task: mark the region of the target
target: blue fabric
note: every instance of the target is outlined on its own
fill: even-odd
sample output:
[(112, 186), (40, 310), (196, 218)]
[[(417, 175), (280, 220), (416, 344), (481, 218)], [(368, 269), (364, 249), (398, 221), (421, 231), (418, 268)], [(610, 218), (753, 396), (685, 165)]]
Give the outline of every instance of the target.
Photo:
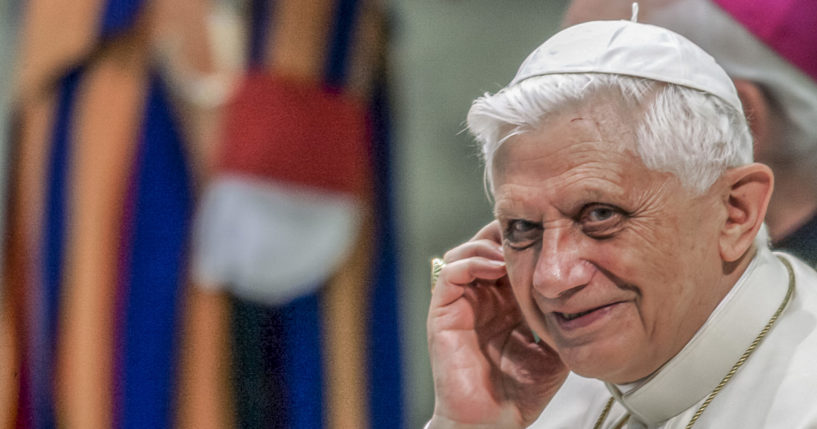
[(286, 351), (285, 366), (290, 408), (290, 428), (300, 428), (319, 429), (324, 427), (323, 413), (325, 407), (323, 395), (323, 383), (324, 373), (323, 368), (322, 329), (319, 292), (296, 299), (282, 309), (284, 316)]
[(100, 30), (100, 35), (102, 39), (113, 37), (123, 32), (132, 26), (145, 1), (146, 0), (107, 0), (101, 17)]
[(270, 307), (233, 297), (234, 376), (236, 380), (237, 426), (248, 429), (321, 428), (325, 426), (324, 415), (324, 379), (322, 340), (322, 325), (319, 294), (309, 294), (283, 306)]
[(773, 243), (773, 248), (791, 253), (805, 261), (813, 267), (817, 267), (817, 213), (814, 216), (792, 233), (777, 242)]
[(330, 35), (328, 51), (325, 67), (324, 78), (324, 82), (329, 89), (339, 89), (345, 84), (348, 71), (349, 53), (353, 31), (357, 22), (358, 8), (358, 0), (337, 0), (333, 25)]
[(62, 291), (63, 266), (65, 254), (66, 226), (68, 222), (68, 201), (72, 123), (77, 91), (82, 75), (82, 69), (76, 69), (69, 72), (60, 83), (59, 96), (51, 143), (46, 184), (46, 194), (43, 245), (43, 270), (41, 274), (42, 286), (39, 296), (41, 300), (35, 304), (36, 328), (32, 340), (34, 344), (31, 357), (32, 361), (31, 375), (33, 379), (31, 386), (34, 428), (56, 428), (54, 401), (54, 387), (60, 298)]
[(148, 96), (133, 185), (134, 206), (130, 256), (130, 267), (126, 267), (127, 277), (124, 306), (125, 311), (123, 333), (124, 361), (121, 366), (122, 400), (117, 428), (172, 428), (176, 371), (177, 336), (180, 331), (179, 301), (183, 293), (187, 239), (193, 202), (191, 180), (180, 135), (169, 104), (166, 90), (158, 78), (152, 75)]
[(369, 300), (368, 351), (370, 422), (373, 428), (385, 427), (398, 429), (404, 426), (403, 404), (402, 353), (398, 303), (399, 299), (398, 281), (399, 275), (398, 266), (396, 229), (394, 224), (391, 157), (390, 113), (386, 85), (381, 80), (375, 87), (371, 110), (372, 129), (373, 133), (372, 146), (375, 187), (376, 239), (374, 252), (372, 286)]
[(252, 0), (251, 4), (250, 23), (249, 52), (249, 65), (250, 69), (264, 69), (267, 51), (269, 45), (267, 40), (270, 23), (270, 14), (274, 7), (274, 0)]

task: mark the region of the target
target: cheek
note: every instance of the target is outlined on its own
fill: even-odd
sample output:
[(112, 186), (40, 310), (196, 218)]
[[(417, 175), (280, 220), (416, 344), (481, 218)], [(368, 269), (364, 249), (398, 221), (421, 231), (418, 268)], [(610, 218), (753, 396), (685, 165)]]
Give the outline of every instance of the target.
[(508, 276), (515, 290), (520, 286), (529, 284), (535, 265), (536, 257), (532, 248), (522, 251), (518, 251), (510, 248), (506, 245), (503, 245), (503, 252), (507, 268)]
[(505, 253), (509, 279), (513, 290), (514, 296), (527, 323), (541, 335), (543, 330), (540, 311), (531, 294), (532, 290), (531, 284), (536, 258), (534, 252), (530, 250), (521, 253), (510, 251), (506, 248)]
[(689, 298), (684, 296), (683, 280), (689, 274), (679, 267), (678, 261), (680, 252), (677, 242), (671, 239), (653, 240), (656, 231), (643, 229), (639, 231), (631, 230), (612, 240), (606, 241), (596, 246), (591, 257), (619, 288), (632, 290), (637, 296), (635, 309), (643, 329), (650, 335), (656, 334), (664, 329), (668, 322), (679, 316), (670, 310)]
[(520, 307), (524, 309), (533, 301), (530, 294), (530, 284), (532, 276), (532, 267), (525, 257), (521, 257), (517, 254), (509, 255), (506, 249), (505, 257), (509, 280), (515, 297)]
[(650, 293), (662, 293), (661, 289), (687, 275), (683, 266), (682, 255), (689, 251), (689, 244), (685, 242), (680, 231), (680, 225), (665, 218), (662, 222), (634, 222), (622, 233), (610, 240), (602, 243), (595, 249), (593, 258), (621, 284), (630, 284), (639, 288), (656, 289)]
[(624, 247), (629, 247), (645, 258), (644, 262), (654, 262), (663, 264), (676, 258), (683, 250), (678, 248), (679, 241), (688, 233), (676, 218), (656, 216), (634, 221), (625, 236), (627, 242)]

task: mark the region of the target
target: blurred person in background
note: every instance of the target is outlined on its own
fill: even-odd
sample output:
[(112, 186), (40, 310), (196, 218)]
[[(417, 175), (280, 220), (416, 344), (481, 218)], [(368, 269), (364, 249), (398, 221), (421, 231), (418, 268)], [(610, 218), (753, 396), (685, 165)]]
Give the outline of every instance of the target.
[[(776, 0), (754, 1), (732, 0), (639, 0), (639, 21), (664, 27), (683, 35), (712, 55), (734, 80), (754, 137), (756, 159), (770, 166), (775, 173), (775, 189), (766, 219), (773, 247), (790, 252), (813, 265), (817, 265), (817, 0)], [(632, 4), (631, 0), (574, 0), (568, 8), (563, 23), (567, 26), (586, 21), (601, 19), (619, 19), (628, 16)]]
[(203, 73), (216, 71), (206, 45), (206, 2), (119, 1), (79, 2), (31, 0), (21, 4), (20, 43), (13, 97), (15, 128), (11, 148), (10, 197), (3, 272), (10, 328), (14, 333), (13, 354), (0, 367), (14, 373), (11, 400), (1, 405), (5, 427), (113, 427), (140, 424), (165, 428), (173, 418), (179, 344), (187, 305), (185, 257), (196, 184), (193, 174), (202, 174), (198, 127), (182, 127), (175, 108), (197, 118), (198, 106), (184, 97), (175, 102), (155, 49), (160, 39), (186, 34), (178, 60)]
[(221, 135), (196, 221), (192, 266), (195, 282), (208, 291), (225, 293), (230, 314), (230, 333), (237, 427), (314, 428), (403, 427), (401, 350), (397, 309), (397, 279), (396, 240), (391, 209), (389, 111), (385, 62), (388, 32), (385, 11), (378, 0), (261, 0), (248, 3), (246, 74), (225, 110)]
[(15, 115), (3, 276), (0, 427), (65, 428), (170, 427), (401, 427), (402, 417), (400, 349), (396, 313), (396, 277), (389, 195), (389, 120), (384, 63), (386, 17), (378, 1), (103, 0), (99, 1), (30, 0), (23, 3), (19, 54), (12, 102)]

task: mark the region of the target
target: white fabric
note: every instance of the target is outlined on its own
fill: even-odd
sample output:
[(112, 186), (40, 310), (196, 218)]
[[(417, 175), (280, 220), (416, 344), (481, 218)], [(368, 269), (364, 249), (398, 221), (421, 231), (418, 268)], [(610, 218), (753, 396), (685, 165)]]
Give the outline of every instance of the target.
[(194, 279), (201, 285), (227, 288), (238, 296), (268, 305), (281, 305), (317, 289), (335, 272), (351, 250), (360, 228), (361, 204), (349, 196), (315, 189), (252, 179), (248, 177), (224, 175), (217, 179), (204, 195), (196, 223), (193, 262)]
[[(716, 309), (704, 325), (682, 351), (655, 374), (624, 395), (614, 386), (572, 374), (539, 418), (530, 428), (592, 428), (611, 394), (619, 397), (605, 421), (604, 428), (612, 428), (629, 411), (632, 415), (625, 428), (684, 428), (704, 400), (742, 354), (781, 303), (788, 287), (788, 274), (786, 268), (770, 250), (762, 249), (741, 279)], [(726, 386), (716, 397), (696, 423), (695, 428), (817, 428), (817, 272), (794, 257), (784, 255), (794, 266), (796, 282), (795, 290), (790, 302), (769, 334)]]
[(718, 96), (739, 111), (743, 110), (732, 80), (709, 54), (682, 36), (661, 27), (627, 21), (592, 21), (572, 26), (557, 33), (533, 51), (521, 65), (510, 86), (534, 76), (567, 73), (607, 73), (647, 78), (694, 88)]

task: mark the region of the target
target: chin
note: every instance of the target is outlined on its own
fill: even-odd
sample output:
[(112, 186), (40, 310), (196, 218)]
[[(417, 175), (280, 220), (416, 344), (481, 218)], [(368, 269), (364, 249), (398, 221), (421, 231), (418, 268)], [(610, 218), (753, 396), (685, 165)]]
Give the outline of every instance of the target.
[(654, 371), (639, 361), (643, 354), (635, 353), (636, 348), (632, 346), (622, 345), (615, 346), (611, 344), (588, 344), (583, 346), (558, 351), (560, 356), (567, 367), (576, 374), (589, 378), (593, 378), (612, 383), (619, 384), (629, 383), (644, 378)]

